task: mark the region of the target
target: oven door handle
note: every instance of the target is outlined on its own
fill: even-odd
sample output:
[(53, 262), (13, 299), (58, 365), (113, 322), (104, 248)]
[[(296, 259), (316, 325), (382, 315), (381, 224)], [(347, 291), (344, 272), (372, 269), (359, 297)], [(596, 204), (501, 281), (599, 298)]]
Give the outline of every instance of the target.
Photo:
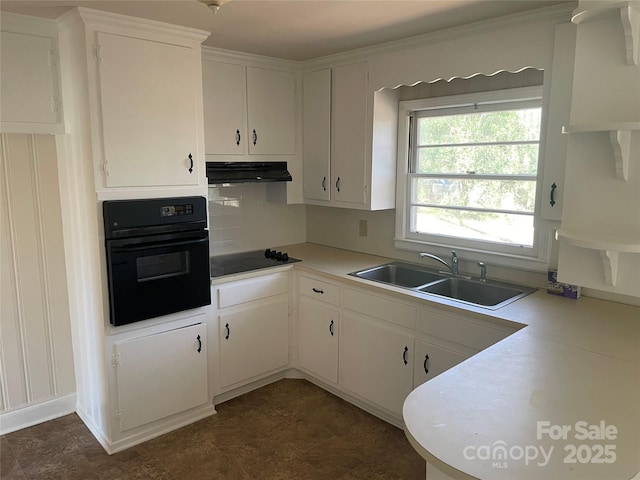
[(140, 243), (124, 243), (110, 246), (110, 250), (114, 253), (125, 252), (132, 252), (158, 248), (171, 248), (186, 245), (197, 245), (208, 242), (208, 237), (206, 236), (203, 238), (199, 238), (176, 241), (160, 241)]

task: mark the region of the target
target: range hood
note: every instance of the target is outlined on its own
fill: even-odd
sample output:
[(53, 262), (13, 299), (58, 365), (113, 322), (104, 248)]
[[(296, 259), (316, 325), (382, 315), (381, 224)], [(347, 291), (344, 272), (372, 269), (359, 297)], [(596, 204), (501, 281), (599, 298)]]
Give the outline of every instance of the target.
[(275, 182), (291, 181), (293, 179), (287, 169), (287, 162), (206, 162), (206, 172), (208, 179), (208, 184), (213, 185), (240, 183), (252, 183)]

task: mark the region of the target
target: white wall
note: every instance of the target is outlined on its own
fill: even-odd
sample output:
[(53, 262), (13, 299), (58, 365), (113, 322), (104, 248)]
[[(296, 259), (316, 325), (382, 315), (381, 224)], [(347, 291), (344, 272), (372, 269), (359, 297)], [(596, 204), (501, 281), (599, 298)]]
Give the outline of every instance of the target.
[(1, 213), (0, 248), (1, 278), (0, 301), (0, 432), (4, 433), (75, 411), (75, 382), (62, 228), (55, 139), (48, 135), (2, 135), (0, 158), (0, 197)]
[[(307, 206), (307, 242), (314, 243), (386, 257), (403, 260), (431, 267), (437, 267), (437, 263), (420, 259), (417, 253), (396, 249), (394, 245), (395, 227), (395, 210), (387, 210), (375, 212), (316, 206)], [(488, 277), (495, 279), (500, 279), (517, 283), (546, 288), (546, 274), (488, 265)], [(467, 262), (462, 255), (460, 261), (460, 271), (479, 276), (479, 270), (474, 262)], [(360, 220), (365, 220), (367, 224), (367, 236), (363, 238), (360, 234)]]
[(304, 205), (291, 205), (267, 202), (267, 188), (279, 187), (277, 185), (255, 184), (239, 184), (225, 187), (208, 187), (209, 210), (210, 250), (211, 256), (262, 249), (281, 245), (306, 242), (306, 218)]

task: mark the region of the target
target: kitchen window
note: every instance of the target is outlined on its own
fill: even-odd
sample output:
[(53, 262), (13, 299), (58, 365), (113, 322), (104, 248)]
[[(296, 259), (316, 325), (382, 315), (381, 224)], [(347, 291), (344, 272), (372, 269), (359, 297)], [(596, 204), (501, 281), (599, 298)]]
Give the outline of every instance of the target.
[(428, 250), (429, 246), (455, 248), (513, 257), (538, 258), (541, 234), (537, 227), (537, 191), (541, 148), (542, 100), (542, 87), (526, 87), (400, 102), (401, 117), (398, 179), (397, 234), (396, 243), (399, 248)]

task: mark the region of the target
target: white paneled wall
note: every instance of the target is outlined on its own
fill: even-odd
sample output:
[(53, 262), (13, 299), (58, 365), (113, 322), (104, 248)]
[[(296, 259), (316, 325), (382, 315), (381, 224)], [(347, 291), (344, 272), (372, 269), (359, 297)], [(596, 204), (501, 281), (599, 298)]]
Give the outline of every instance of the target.
[(0, 269), (1, 273), (0, 298), (0, 432), (4, 433), (75, 410), (75, 382), (62, 232), (55, 138), (49, 135), (1, 135), (0, 155)]
[(238, 185), (208, 188), (209, 209), (210, 251), (211, 256), (262, 249), (283, 245), (298, 243), (306, 241), (306, 214), (304, 205), (291, 205), (267, 202), (267, 184), (238, 184)]

